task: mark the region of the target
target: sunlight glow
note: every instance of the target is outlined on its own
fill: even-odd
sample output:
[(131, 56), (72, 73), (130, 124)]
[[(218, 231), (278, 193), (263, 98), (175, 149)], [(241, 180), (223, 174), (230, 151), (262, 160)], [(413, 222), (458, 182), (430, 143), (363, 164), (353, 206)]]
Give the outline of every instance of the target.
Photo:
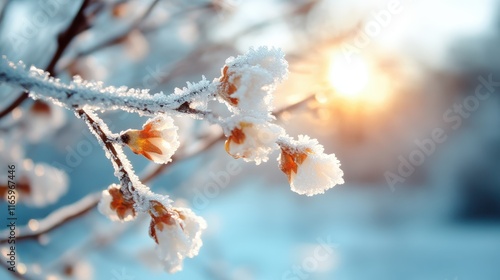
[(335, 54), (331, 60), (328, 76), (331, 86), (335, 89), (337, 94), (347, 98), (354, 99), (359, 98), (366, 87), (370, 79), (370, 69), (365, 60), (361, 56), (349, 57), (339, 54)]
[[(332, 55), (329, 62), (327, 77), (329, 85), (333, 90), (333, 96), (340, 99), (348, 104), (355, 106), (363, 104), (375, 109), (384, 107), (390, 98), (391, 92), (391, 75), (385, 71), (376, 66), (376, 57), (370, 57), (358, 55), (347, 56), (339, 52)], [(320, 96), (315, 98), (321, 103), (324, 103)]]

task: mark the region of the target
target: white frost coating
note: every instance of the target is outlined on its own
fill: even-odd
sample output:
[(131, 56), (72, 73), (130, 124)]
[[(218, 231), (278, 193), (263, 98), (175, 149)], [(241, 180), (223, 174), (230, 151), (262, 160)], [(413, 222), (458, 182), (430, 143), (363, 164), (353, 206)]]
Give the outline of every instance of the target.
[(340, 168), (340, 163), (334, 154), (311, 154), (306, 159), (298, 168), (297, 174), (293, 178), (291, 184), (291, 190), (299, 194), (303, 194), (310, 196), (323, 193), (338, 184), (344, 184), (343, 176), (343, 172)]
[(171, 158), (180, 145), (178, 133), (177, 134), (178, 128), (174, 123), (173, 119), (166, 115), (160, 115), (147, 121), (143, 126), (143, 130), (128, 130), (122, 133), (122, 139), (125, 135), (127, 138), (126, 144), (131, 148), (134, 153), (143, 155), (158, 164), (165, 164), (171, 161)]
[[(292, 191), (302, 195), (313, 196), (311, 195), (321, 194), (338, 184), (344, 184), (343, 173), (340, 167), (341, 164), (334, 154), (325, 154), (323, 146), (318, 143), (317, 139), (312, 139), (308, 136), (303, 135), (299, 135), (297, 142), (291, 139), (286, 140), (282, 139), (287, 147), (289, 147), (292, 153), (304, 153), (308, 155), (303, 162), (297, 165), (297, 173), (291, 172), (290, 182)], [(280, 155), (278, 161), (282, 162), (282, 155)]]
[[(267, 114), (272, 110), (272, 91), (274, 91), (276, 84), (286, 78), (288, 73), (288, 64), (284, 57), (284, 53), (279, 49), (263, 47), (255, 49), (251, 48), (248, 52), (235, 58), (231, 57), (226, 60), (227, 72), (226, 74), (228, 83), (235, 87), (236, 92), (229, 91), (229, 97), (237, 100), (237, 106), (233, 107), (234, 111), (254, 112), (259, 112)], [(225, 88), (227, 94), (228, 86), (221, 82), (221, 87)]]
[(94, 82), (83, 80), (80, 76), (75, 76), (72, 82), (65, 84), (58, 79), (50, 77), (48, 73), (33, 66), (27, 71), (25, 66), (21, 61), (17, 64), (7, 61), (5, 56), (0, 61), (0, 82), (4, 82), (22, 87), (29, 91), (32, 98), (49, 100), (58, 105), (71, 109), (87, 107), (87, 109), (110, 110), (119, 109), (144, 115), (154, 115), (167, 112), (174, 113), (178, 113), (177, 108), (186, 102), (191, 102), (199, 104), (197, 101), (204, 101), (216, 94), (217, 86), (204, 78), (199, 83), (189, 83), (182, 89), (176, 89), (173, 94), (166, 95), (162, 92), (154, 94), (150, 94), (148, 89), (135, 89), (122, 86), (117, 88), (111, 86), (105, 87), (102, 82)]
[(230, 137), (226, 142), (226, 151), (235, 158), (241, 158), (248, 162), (255, 162), (257, 166), (262, 162), (267, 162), (269, 154), (278, 148), (276, 142), (280, 135), (284, 134), (284, 130), (279, 126), (266, 121), (260, 118), (256, 118), (248, 116), (235, 115), (225, 124), (226, 135)]
[(29, 186), (29, 193), (20, 193), (20, 200), (29, 205), (40, 207), (55, 203), (60, 197), (66, 193), (69, 180), (65, 172), (46, 164), (36, 164), (33, 168), (25, 169), (24, 177), (25, 175)]
[(174, 273), (182, 270), (183, 260), (187, 257), (192, 258), (197, 256), (202, 245), (201, 234), (207, 227), (206, 222), (204, 219), (198, 216), (191, 210), (187, 208), (173, 208), (173, 210), (179, 213), (179, 217), (174, 217), (175, 223), (172, 225), (167, 225), (163, 223), (160, 225), (156, 224), (155, 226), (158, 243), (156, 250), (157, 254), (163, 265), (165, 270), (170, 273)]

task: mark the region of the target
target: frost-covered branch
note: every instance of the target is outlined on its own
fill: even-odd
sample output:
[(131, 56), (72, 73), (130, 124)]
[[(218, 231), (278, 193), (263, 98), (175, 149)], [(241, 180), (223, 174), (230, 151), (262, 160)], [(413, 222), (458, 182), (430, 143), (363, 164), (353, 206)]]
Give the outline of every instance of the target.
[[(288, 64), (281, 50), (264, 47), (250, 49), (246, 54), (228, 58), (221, 70), (221, 76), (211, 82), (203, 78), (199, 83), (191, 84), (168, 95), (161, 93), (151, 95), (148, 90), (109, 87), (105, 87), (102, 82), (89, 82), (76, 77), (68, 85), (54, 78), (47, 73), (32, 66), (28, 72), (22, 63), (14, 64), (4, 59), (0, 64), (0, 81), (29, 90), (31, 98), (48, 100), (75, 111), (78, 117), (82, 118), (99, 141), (107, 156), (112, 161), (119, 184), (113, 184), (103, 191), (98, 210), (112, 220), (125, 222), (132, 220), (140, 213), (147, 213), (151, 218), (149, 234), (157, 244), (157, 252), (167, 271), (172, 273), (181, 270), (183, 258), (196, 256), (202, 244), (201, 235), (207, 223), (187, 208), (173, 207), (169, 196), (156, 194), (140, 181), (122, 150), (122, 146), (127, 146), (135, 153), (157, 163), (164, 164), (169, 163), (180, 145), (175, 124), (170, 115), (187, 114), (221, 126), (226, 138), (225, 149), (234, 158), (257, 164), (267, 161), (272, 152), (280, 149), (279, 167), (288, 177), (293, 191), (310, 196), (321, 193), (334, 186), (343, 183), (343, 173), (334, 154), (323, 154), (324, 150), (317, 140), (301, 135), (295, 140), (288, 136), (282, 127), (274, 123), (275, 118), (272, 113), (273, 90), (288, 74)], [(115, 109), (151, 116), (141, 129), (130, 129), (114, 135), (107, 126), (94, 112)], [(209, 101), (217, 101), (226, 105), (228, 117), (222, 118), (214, 115), (208, 108)]]
[(100, 82), (91, 82), (83, 80), (77, 75), (70, 84), (64, 84), (58, 79), (50, 77), (49, 73), (32, 66), (28, 72), (22, 63), (15, 64), (3, 58), (0, 64), (0, 82), (22, 87), (27, 90), (32, 98), (51, 101), (69, 109), (78, 109), (85, 108), (97, 110), (112, 110), (119, 109), (130, 112), (152, 116), (167, 113), (182, 113), (194, 115), (200, 118), (205, 118), (216, 123), (218, 118), (210, 113), (189, 106), (197, 102), (201, 105), (217, 95), (217, 82), (212, 83), (205, 79), (195, 84), (188, 83), (187, 88), (177, 89), (174, 93), (167, 95), (163, 93), (150, 94), (148, 89), (130, 89), (126, 87), (106, 87)]
[[(97, 206), (101, 197), (100, 192), (89, 194), (78, 201), (69, 205), (60, 208), (53, 212), (45, 218), (39, 220), (39, 227), (37, 230), (33, 230), (27, 226), (21, 227), (17, 236), (17, 240), (35, 239), (67, 223), (84, 215)], [(181, 157), (174, 156), (172, 164), (168, 165), (157, 165), (154, 169), (149, 172), (147, 172), (141, 176), (141, 181), (146, 184), (164, 172), (168, 168), (183, 161), (187, 160), (199, 155), (212, 147), (219, 142), (225, 139), (224, 134), (219, 135), (214, 137), (195, 150)], [(274, 115), (279, 116), (284, 112), (297, 109), (298, 108), (310, 100), (315, 95), (311, 95), (303, 100), (289, 105), (273, 112)], [(7, 241), (8, 232), (0, 232), (0, 244), (6, 243)]]
[(89, 128), (103, 146), (107, 157), (112, 161), (115, 171), (115, 176), (117, 176), (122, 186), (121, 191), (123, 196), (131, 200), (135, 191), (131, 178), (133, 171), (126, 168), (131, 166), (127, 159), (121, 157), (122, 151), (119, 151), (120, 148), (115, 146), (112, 139), (107, 135), (112, 135), (107, 126), (102, 120), (98, 118), (96, 114), (88, 113), (84, 109), (79, 109), (75, 113), (86, 122)]

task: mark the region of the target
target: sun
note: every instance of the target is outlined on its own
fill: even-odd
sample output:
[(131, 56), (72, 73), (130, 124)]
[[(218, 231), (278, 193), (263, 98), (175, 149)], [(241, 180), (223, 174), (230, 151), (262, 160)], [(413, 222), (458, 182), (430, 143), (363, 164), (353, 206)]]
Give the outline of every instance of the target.
[(328, 78), (330, 84), (338, 95), (345, 98), (352, 99), (357, 99), (361, 98), (370, 80), (371, 72), (369, 65), (361, 56), (356, 56), (350, 57), (337, 53), (332, 56), (329, 67)]

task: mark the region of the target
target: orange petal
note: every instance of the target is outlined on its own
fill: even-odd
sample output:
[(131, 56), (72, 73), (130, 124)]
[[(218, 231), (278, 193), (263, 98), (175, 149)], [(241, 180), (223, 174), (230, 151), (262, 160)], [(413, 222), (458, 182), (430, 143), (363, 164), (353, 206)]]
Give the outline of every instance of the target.
[(157, 244), (159, 244), (158, 239), (156, 234), (156, 230), (154, 221), (152, 220), (150, 224), (149, 230), (149, 234), (154, 240)]
[(112, 198), (111, 205), (110, 203), (110, 208), (116, 212), (118, 216), (121, 220), (125, 219), (126, 216), (128, 211), (132, 211), (132, 215), (135, 216), (136, 214), (133, 201), (129, 201), (124, 199), (123, 195), (119, 189), (117, 188), (110, 188), (108, 191), (110, 194)]
[(161, 231), (164, 229), (164, 225), (171, 225), (175, 224), (175, 219), (171, 215), (176, 213), (170, 212), (164, 205), (157, 201), (151, 201), (151, 206), (155, 211), (149, 211), (150, 217), (151, 215), (152, 220), (150, 224), (150, 235), (155, 241), (158, 245), (158, 238), (157, 240), (156, 229)]
[(291, 181), (292, 172), (296, 173), (297, 171), (297, 165), (292, 156), (288, 153), (282, 150), (280, 166), (279, 167), (287, 176), (290, 183)]
[[(222, 76), (219, 79), (219, 80), (221, 84), (219, 88), (220, 92), (220, 95), (227, 101), (231, 104), (235, 106), (238, 105), (239, 100), (238, 99), (238, 98), (231, 97), (232, 94), (237, 91), (237, 87), (233, 84), (235, 83), (230, 83), (229, 80), (230, 76), (234, 74), (235, 73), (228, 73), (229, 66), (225, 65), (221, 72), (222, 72)], [(239, 77), (236, 77), (235, 80), (239, 80)]]
[(305, 152), (296, 152), (294, 153), (290, 151), (286, 148), (282, 148), (280, 167), (280, 168), (287, 176), (290, 183), (291, 181), (292, 174), (296, 174), (298, 170), (298, 166), (303, 163), (308, 156), (308, 153), (312, 153), (312, 149), (306, 149)]
[(225, 143), (225, 148), (226, 152), (234, 157), (234, 155), (230, 153), (230, 146), (233, 141), (236, 144), (240, 145), (245, 141), (246, 137), (246, 136), (243, 131), (243, 128), (252, 124), (242, 123), (240, 124), (241, 128), (236, 127), (231, 131), (231, 135), (228, 138)]
[(143, 151), (155, 153), (162, 155), (163, 154), (162, 150), (155, 145), (150, 142), (149, 140), (145, 139), (144, 139), (141, 144), (142, 144), (141, 147)]
[(151, 138), (161, 138), (162, 136), (161, 131), (153, 129), (153, 122), (149, 122), (151, 123), (147, 123), (144, 127), (143, 130), (140, 131), (139, 136), (139, 137), (144, 139)]

